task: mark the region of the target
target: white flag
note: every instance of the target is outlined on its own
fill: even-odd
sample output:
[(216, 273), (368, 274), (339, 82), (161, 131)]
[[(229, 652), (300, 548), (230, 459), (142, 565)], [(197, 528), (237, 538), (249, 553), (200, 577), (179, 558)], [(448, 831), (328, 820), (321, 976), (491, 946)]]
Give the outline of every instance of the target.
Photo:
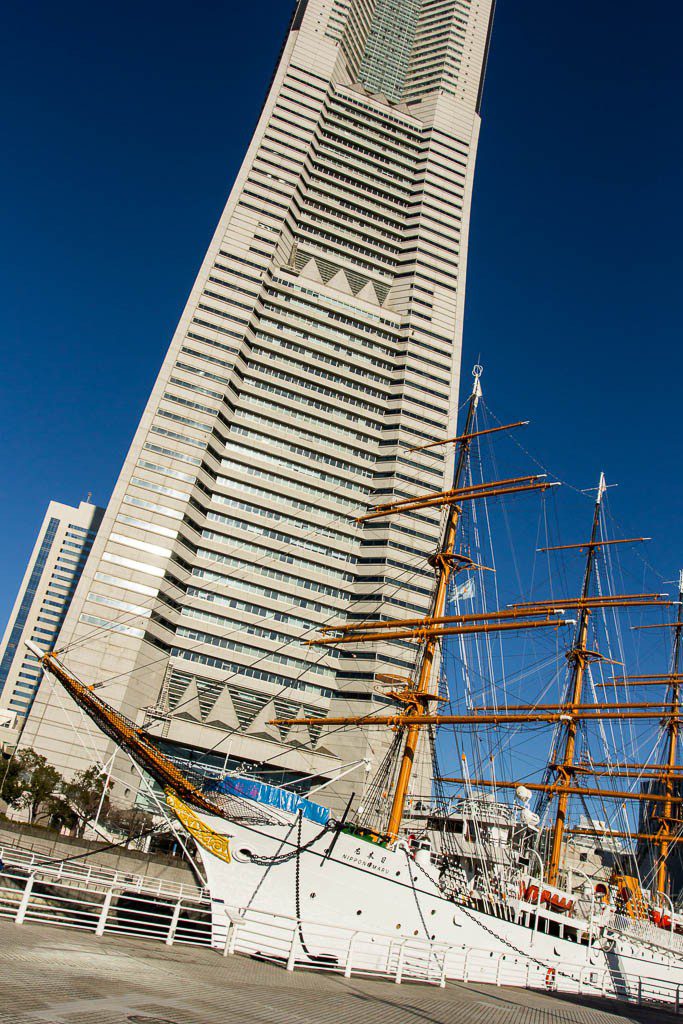
[(466, 581), (459, 585), (454, 587), (452, 595), (454, 599), (465, 600), (469, 600), (473, 599), (475, 595), (474, 578), (470, 577)]

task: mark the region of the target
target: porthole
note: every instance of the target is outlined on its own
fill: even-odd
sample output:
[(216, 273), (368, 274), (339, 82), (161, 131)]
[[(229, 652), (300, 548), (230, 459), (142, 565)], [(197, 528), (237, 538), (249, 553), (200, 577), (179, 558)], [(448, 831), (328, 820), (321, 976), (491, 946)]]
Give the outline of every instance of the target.
[(311, 899), (315, 899), (316, 898), (316, 894), (317, 893), (313, 892), (309, 894)]
[(436, 910), (434, 909), (433, 908), (430, 912), (433, 917), (436, 913)]
[(361, 916), (362, 912), (360, 909), (356, 911), (356, 915), (359, 916)]
[(400, 871), (396, 871), (395, 873), (396, 877), (400, 877), (401, 873)]
[(417, 929), (415, 929), (413, 934), (416, 936), (419, 934), (419, 930)]
[(396, 930), (400, 930), (401, 929), (401, 925), (400, 923), (396, 925)]
[(236, 860), (241, 861), (248, 861), (252, 860), (253, 855), (251, 850), (248, 848), (240, 848), (239, 850), (235, 851), (234, 856)]

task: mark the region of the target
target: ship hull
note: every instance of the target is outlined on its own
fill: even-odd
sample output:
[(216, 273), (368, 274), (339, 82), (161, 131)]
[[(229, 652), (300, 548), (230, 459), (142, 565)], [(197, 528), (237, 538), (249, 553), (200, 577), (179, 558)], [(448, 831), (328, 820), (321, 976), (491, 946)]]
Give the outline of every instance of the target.
[[(438, 871), (431, 863), (417, 863), (403, 843), (386, 848), (343, 832), (338, 835), (298, 816), (277, 825), (244, 825), (202, 813), (197, 815), (210, 832), (228, 837), (230, 861), (200, 846), (213, 908), (212, 935), (214, 945), (222, 949), (229, 940), (229, 921), (260, 918), (265, 930), (270, 915), (284, 921), (299, 921), (296, 956), (302, 962), (346, 964), (353, 933), (377, 934), (377, 964), (365, 959), (366, 968), (381, 970), (389, 940), (428, 943), (441, 950), (452, 947), (454, 968), (450, 972), (445, 952), (441, 961), (445, 977), (462, 976), (462, 950), (475, 950), (476, 980), (501, 982), (501, 963), (525, 965), (538, 977), (540, 970), (549, 988), (562, 987), (563, 978), (608, 993), (638, 998), (638, 978), (662, 983), (661, 999), (674, 1001), (674, 986), (683, 984), (683, 957), (677, 950), (664, 948), (669, 936), (662, 935), (662, 946), (595, 927), (590, 945), (586, 940), (589, 923), (554, 914), (539, 918), (538, 928), (529, 925), (534, 918), (519, 900), (500, 901), (489, 913), (446, 897), (438, 886)], [(511, 973), (503, 966), (505, 984), (530, 975), (519, 969)]]

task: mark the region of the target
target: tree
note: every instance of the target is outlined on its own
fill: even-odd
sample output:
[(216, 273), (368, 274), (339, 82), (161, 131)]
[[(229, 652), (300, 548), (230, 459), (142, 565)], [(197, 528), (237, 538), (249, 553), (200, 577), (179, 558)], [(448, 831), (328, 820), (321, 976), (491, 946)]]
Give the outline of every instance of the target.
[(115, 807), (110, 810), (107, 821), (111, 828), (128, 836), (132, 839), (139, 837), (154, 828), (155, 818), (151, 813), (138, 807)]
[(48, 763), (46, 758), (28, 747), (15, 754), (7, 768), (1, 794), (10, 806), (28, 811), (29, 820), (33, 825), (41, 813), (50, 815), (59, 803), (59, 794), (62, 777), (58, 770)]
[(68, 806), (75, 816), (76, 832), (79, 837), (83, 835), (86, 825), (97, 816), (99, 812), (106, 815), (109, 808), (109, 802), (108, 789), (112, 787), (97, 765), (93, 765), (76, 774), (72, 781), (62, 784), (62, 792)]
[(20, 796), (23, 788), (20, 778), (22, 770), (21, 761), (15, 756), (3, 755), (0, 761), (0, 795), (9, 805), (13, 805), (14, 801)]

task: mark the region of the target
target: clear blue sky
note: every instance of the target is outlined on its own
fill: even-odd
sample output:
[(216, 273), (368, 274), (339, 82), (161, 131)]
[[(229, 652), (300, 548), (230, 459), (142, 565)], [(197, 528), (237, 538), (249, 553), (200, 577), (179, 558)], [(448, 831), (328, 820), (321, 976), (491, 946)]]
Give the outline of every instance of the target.
[[(0, 503), (0, 623), (4, 623), (45, 506), (51, 498), (75, 503), (92, 490), (94, 501), (106, 503), (136, 423), (257, 118), (290, 12), (289, 2), (232, 3), (50, 4), (13, 4), (5, 15), (0, 68), (7, 105), (0, 182), (4, 258), (0, 302), (4, 363), (1, 378), (3, 499)], [(669, 577), (682, 561), (680, 465), (681, 373), (682, 134), (680, 130), (682, 9), (672, 1), (647, 7), (619, 0), (556, 5), (544, 0), (500, 0), (486, 86), (471, 236), (464, 360), (466, 368), (482, 353), (488, 400), (502, 419), (528, 417), (534, 421), (525, 441), (555, 473), (579, 487), (592, 485), (600, 467), (621, 484), (612, 501), (627, 529), (654, 535), (648, 557)]]

